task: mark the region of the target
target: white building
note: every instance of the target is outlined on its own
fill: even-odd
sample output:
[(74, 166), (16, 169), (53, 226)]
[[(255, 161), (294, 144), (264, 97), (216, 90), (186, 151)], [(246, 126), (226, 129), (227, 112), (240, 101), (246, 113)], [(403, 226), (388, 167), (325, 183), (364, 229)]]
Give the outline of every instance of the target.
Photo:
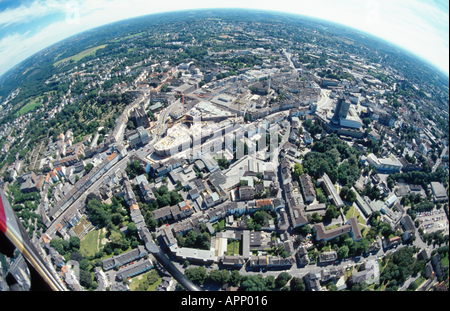
[(367, 161), (380, 172), (393, 173), (398, 172), (402, 169), (402, 165), (396, 156), (391, 154), (388, 158), (378, 158), (373, 154), (369, 154), (367, 157)]

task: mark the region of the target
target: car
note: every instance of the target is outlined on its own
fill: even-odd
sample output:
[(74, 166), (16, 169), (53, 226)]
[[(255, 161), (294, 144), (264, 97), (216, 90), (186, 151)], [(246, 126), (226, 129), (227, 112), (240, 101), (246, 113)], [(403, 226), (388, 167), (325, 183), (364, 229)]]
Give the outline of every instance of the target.
[(148, 153), (150, 149), (148, 149), (147, 151)]

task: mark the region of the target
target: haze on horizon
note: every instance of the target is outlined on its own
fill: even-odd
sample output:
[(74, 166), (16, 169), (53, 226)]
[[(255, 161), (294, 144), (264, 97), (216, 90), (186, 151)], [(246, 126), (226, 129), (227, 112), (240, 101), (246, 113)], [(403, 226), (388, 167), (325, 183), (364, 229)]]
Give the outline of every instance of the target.
[(38, 52), (53, 44), (90, 29), (125, 19), (157, 13), (198, 9), (215, 9), (219, 8), (254, 9), (290, 13), (316, 18), (350, 27), (377, 37), (410, 52), (433, 66), (449, 77), (449, 2), (440, 0), (331, 0), (305, 1), (280, 0), (276, 2), (264, 0), (230, 0), (226, 2), (213, 2), (202, 0), (181, 1), (177, 0), (156, 1), (140, 0), (70, 0), (66, 1), (48, 0), (0, 0), (0, 76), (16, 65)]

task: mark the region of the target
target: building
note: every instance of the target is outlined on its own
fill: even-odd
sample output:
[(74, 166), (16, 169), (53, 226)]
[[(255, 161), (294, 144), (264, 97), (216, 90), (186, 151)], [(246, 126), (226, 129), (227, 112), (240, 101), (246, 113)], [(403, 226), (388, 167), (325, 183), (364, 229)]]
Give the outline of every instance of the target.
[(404, 232), (402, 237), (404, 242), (408, 240), (415, 235), (415, 231), (416, 229), (414, 223), (409, 215), (405, 215), (401, 220), (400, 222), (403, 228)]
[(384, 239), (383, 242), (383, 247), (386, 249), (388, 249), (395, 246), (400, 244), (402, 241), (402, 237), (398, 236), (397, 236), (390, 239)]
[(369, 284), (379, 283), (380, 272), (379, 265), (377, 260), (368, 260), (361, 266), (361, 270), (352, 274), (347, 281), (351, 284), (358, 284), (364, 281), (368, 284), (371, 285)]
[(242, 268), (245, 263), (245, 261), (244, 256), (237, 255), (233, 256), (229, 256), (225, 255), (221, 257), (221, 262), (224, 267), (231, 268)]
[(393, 173), (400, 172), (403, 167), (402, 163), (401, 163), (395, 155), (391, 155), (387, 158), (380, 158), (382, 159), (377, 158), (374, 154), (368, 154), (367, 159), (368, 163), (375, 167), (379, 173), (383, 172), (384, 173)]
[(312, 177), (307, 174), (303, 174), (300, 178), (300, 183), (305, 202), (310, 203), (312, 203), (316, 198), (316, 192), (311, 178)]
[(278, 225), (278, 230), (283, 231), (284, 231), (288, 230), (289, 226), (289, 223), (288, 216), (285, 210), (284, 209), (280, 209), (277, 213), (277, 218), (278, 222), (277, 227)]
[(359, 241), (362, 237), (356, 217), (351, 217), (353, 218), (349, 218), (346, 224), (336, 228), (328, 230), (327, 231), (322, 223), (317, 224), (312, 228), (316, 233), (316, 240), (321, 241), (319, 240), (329, 241), (333, 239), (346, 233), (348, 233), (355, 241)]
[(318, 185), (322, 185), (325, 192), (328, 198), (332, 203), (332, 204), (338, 208), (342, 207), (344, 204), (337, 191), (330, 179), (328, 175), (324, 173), (321, 179), (320, 178), (317, 182)]
[(323, 240), (328, 241), (333, 239), (346, 233), (350, 233), (351, 229), (351, 225), (344, 225), (334, 229), (326, 230), (322, 222), (314, 226), (313, 229), (316, 233), (316, 238), (319, 242), (319, 240)]
[(130, 120), (134, 122), (135, 126), (138, 127), (149, 128), (150, 126), (150, 122), (148, 117), (145, 111), (144, 107), (141, 106), (131, 111), (130, 116)]
[(330, 263), (338, 259), (338, 256), (336, 251), (331, 251), (327, 252), (324, 252), (319, 255), (319, 263)]
[(253, 200), (254, 198), (254, 188), (249, 186), (243, 186), (239, 187), (239, 196), (241, 200)]
[(131, 148), (135, 148), (140, 145), (145, 145), (149, 143), (150, 141), (150, 136), (146, 130), (141, 126), (136, 129), (136, 132), (129, 136), (129, 138), (128, 138)]
[(437, 277), (443, 277), (445, 273), (445, 271), (442, 264), (441, 258), (439, 253), (436, 253), (432, 259), (431, 263), (432, 263), (435, 272)]
[(122, 269), (116, 274), (116, 280), (121, 281), (127, 278), (130, 278), (143, 273), (153, 268), (154, 266), (150, 258), (148, 258), (133, 264), (135, 265), (129, 265), (129, 266)]
[(303, 139), (305, 144), (308, 145), (312, 143), (312, 138), (309, 132), (304, 132), (303, 135)]
[(209, 152), (206, 153), (202, 155), (202, 159), (205, 165), (209, 172), (213, 172), (217, 170), (218, 169), (218, 165), (217, 161), (213, 158)]
[(350, 106), (350, 102), (345, 100), (345, 98), (341, 95), (338, 100), (336, 104), (335, 111), (331, 121), (334, 124), (339, 124), (341, 118), (346, 118), (349, 111)]
[(433, 194), (433, 198), (435, 202), (447, 202), (448, 200), (448, 199), (445, 188), (441, 183), (437, 182), (431, 182), (431, 189)]
[(359, 227), (359, 224), (356, 217), (352, 217), (348, 219), (347, 224), (350, 224), (352, 229), (350, 233), (350, 236), (356, 241), (358, 241), (362, 239), (362, 237), (363, 237)]
[(104, 271), (107, 271), (114, 268), (119, 267), (126, 264), (144, 257), (147, 253), (144, 246), (140, 245), (139, 244), (138, 248), (134, 249), (123, 254), (116, 256), (111, 257), (113, 258), (108, 258), (102, 261), (102, 267)]

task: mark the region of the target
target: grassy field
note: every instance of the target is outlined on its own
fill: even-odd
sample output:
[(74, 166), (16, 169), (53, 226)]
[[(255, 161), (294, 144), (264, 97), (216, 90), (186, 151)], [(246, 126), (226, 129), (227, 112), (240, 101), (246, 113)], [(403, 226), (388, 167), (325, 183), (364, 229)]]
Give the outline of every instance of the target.
[(326, 230), (329, 230), (340, 227), (340, 224), (336, 224), (336, 225), (325, 227)]
[[(147, 279), (147, 275), (152, 271), (150, 269), (150, 271), (135, 277), (131, 279), (131, 283), (129, 283), (129, 284), (131, 291), (134, 291), (138, 289), (139, 285)], [(154, 284), (150, 284), (149, 289), (148, 287), (147, 291), (155, 291), (156, 287), (161, 283), (162, 279), (160, 277)]]
[(97, 50), (107, 47), (106, 43), (105, 45), (101, 45), (96, 47), (90, 48), (79, 53), (75, 55), (58, 61), (52, 65), (56, 67), (59, 63), (71, 60), (73, 60), (76, 62), (87, 56), (94, 55)]
[(83, 238), (80, 242), (80, 252), (83, 256), (87, 256), (94, 255), (98, 250), (99, 236), (101, 236), (100, 231), (101, 230), (93, 230)]
[(38, 97), (37, 97), (31, 101), (19, 110), (16, 114), (18, 116), (23, 115), (35, 109), (41, 105), (41, 99), (44, 97), (42, 96)]
[(425, 278), (421, 275), (418, 279), (414, 281), (414, 282), (417, 286), (418, 287), (427, 280), (425, 279), (427, 278)]
[(240, 242), (239, 240), (235, 240), (233, 241), (228, 243), (227, 246), (227, 255), (231, 255), (232, 256), (236, 254), (237, 255), (241, 254), (240, 253)]
[(116, 40), (112, 40), (112, 42), (118, 42), (131, 38), (145, 34), (147, 32), (143, 31), (145, 32), (142, 32), (132, 35), (127, 36)]
[(444, 267), (449, 265), (449, 254), (447, 253), (445, 257), (441, 257), (441, 260), (442, 264)]

